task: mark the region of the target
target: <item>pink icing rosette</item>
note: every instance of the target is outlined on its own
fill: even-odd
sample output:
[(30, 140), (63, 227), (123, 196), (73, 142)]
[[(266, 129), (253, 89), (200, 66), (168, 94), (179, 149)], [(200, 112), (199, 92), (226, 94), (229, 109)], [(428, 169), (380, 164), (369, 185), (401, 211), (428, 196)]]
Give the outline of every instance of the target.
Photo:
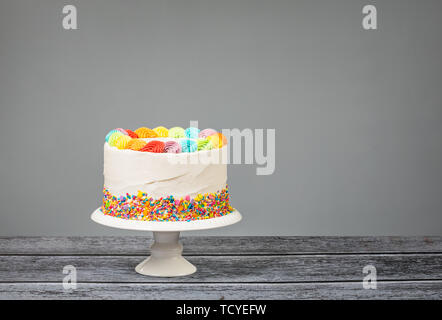
[(198, 137), (201, 138), (207, 138), (207, 137), (217, 133), (217, 131), (213, 129), (209, 128), (205, 129), (199, 132), (199, 133)]
[(181, 153), (181, 145), (178, 143), (174, 141), (167, 141), (165, 144), (164, 148), (164, 152), (167, 153)]
[(126, 130), (125, 130), (122, 128), (118, 128), (114, 129), (117, 130), (124, 134), (125, 135), (129, 135)]

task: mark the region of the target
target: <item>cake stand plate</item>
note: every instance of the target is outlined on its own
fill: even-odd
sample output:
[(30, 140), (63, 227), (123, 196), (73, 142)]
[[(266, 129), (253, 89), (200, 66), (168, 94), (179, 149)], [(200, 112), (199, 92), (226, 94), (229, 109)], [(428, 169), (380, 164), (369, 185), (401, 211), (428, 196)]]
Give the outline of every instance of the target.
[(153, 231), (154, 241), (151, 247), (151, 256), (136, 266), (135, 271), (144, 275), (163, 277), (172, 277), (188, 275), (195, 272), (196, 268), (182, 256), (183, 247), (179, 240), (180, 231), (200, 230), (216, 228), (230, 225), (239, 222), (242, 218), (241, 214), (236, 210), (229, 214), (221, 217), (209, 219), (192, 221), (172, 222), (143, 221), (131, 220), (127, 220), (106, 215), (98, 208), (92, 213), (91, 218), (94, 222), (107, 226), (122, 229), (146, 231)]

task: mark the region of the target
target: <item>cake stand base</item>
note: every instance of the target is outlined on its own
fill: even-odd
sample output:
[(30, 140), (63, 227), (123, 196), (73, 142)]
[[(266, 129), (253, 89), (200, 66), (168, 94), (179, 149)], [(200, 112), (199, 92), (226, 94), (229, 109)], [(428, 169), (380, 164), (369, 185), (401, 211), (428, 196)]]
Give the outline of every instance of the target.
[(240, 213), (236, 210), (224, 216), (210, 219), (191, 221), (169, 222), (127, 220), (106, 215), (98, 208), (91, 214), (91, 219), (100, 224), (111, 227), (130, 230), (153, 231), (154, 238), (154, 242), (151, 247), (151, 256), (136, 266), (135, 271), (141, 274), (145, 275), (161, 277), (175, 277), (188, 275), (194, 273), (197, 269), (182, 256), (183, 247), (179, 241), (180, 231), (202, 230), (223, 227), (239, 222), (242, 218)]
[(135, 270), (139, 273), (145, 275), (163, 277), (172, 277), (189, 275), (196, 271), (196, 267), (182, 257), (183, 246), (179, 242), (179, 236), (180, 232), (153, 232), (154, 238), (154, 242), (151, 247), (151, 256), (136, 266)]

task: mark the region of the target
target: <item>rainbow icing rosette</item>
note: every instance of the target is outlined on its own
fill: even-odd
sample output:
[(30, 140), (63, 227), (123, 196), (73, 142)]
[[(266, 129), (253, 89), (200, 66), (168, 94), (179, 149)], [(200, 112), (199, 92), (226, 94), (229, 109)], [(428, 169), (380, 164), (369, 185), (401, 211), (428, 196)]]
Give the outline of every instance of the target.
[(198, 128), (192, 127), (190, 127), (186, 129), (185, 132), (186, 137), (190, 139), (197, 139), (200, 131)]
[(121, 131), (117, 131), (113, 133), (109, 136), (108, 142), (110, 146), (115, 146), (117, 141), (119, 137), (123, 136), (123, 133), (119, 132)]
[(133, 140), (129, 141), (126, 147), (126, 149), (129, 149), (135, 151), (139, 151), (147, 144), (144, 140), (140, 139), (131, 139)]
[(207, 138), (207, 137), (215, 134), (218, 132), (215, 130), (210, 128), (206, 128), (208, 129), (205, 129), (199, 132), (199, 133), (198, 137), (201, 138)]
[[(213, 149), (220, 148), (227, 144), (227, 139), (223, 134), (219, 133), (213, 129), (208, 128), (201, 131), (195, 127), (189, 127), (186, 130), (180, 127), (175, 127), (168, 129), (162, 126), (152, 129), (145, 127), (141, 127), (133, 131), (129, 129), (116, 128), (112, 130), (106, 135), (105, 139), (108, 144), (121, 150), (127, 149), (135, 151), (161, 153), (179, 153), (183, 152), (188, 153)], [(144, 139), (151, 139), (154, 138), (161, 138), (162, 141), (156, 140), (148, 141)]]
[(167, 141), (165, 144), (164, 148), (164, 152), (167, 153), (181, 153), (182, 149), (181, 144), (175, 141)]
[(220, 133), (217, 133), (208, 137), (207, 138), (212, 144), (214, 148), (220, 148), (227, 144), (227, 140), (225, 136), (224, 135)]
[(169, 135), (169, 130), (166, 128), (162, 126), (160, 126), (153, 129), (153, 130), (158, 136), (159, 137), (168, 137)]
[(114, 130), (117, 130), (124, 134), (124, 135), (128, 135), (127, 131), (125, 129), (121, 128), (117, 128)]
[(126, 149), (128, 144), (132, 139), (130, 136), (126, 135), (122, 135), (116, 140), (115, 145), (118, 149)]
[(108, 142), (110, 137), (113, 133), (119, 132), (122, 133), (118, 130), (114, 129), (110, 131), (109, 131), (105, 138), (105, 141)]
[(125, 130), (127, 134), (128, 135), (132, 138), (135, 139), (139, 138), (137, 134), (131, 130), (127, 129), (125, 129)]
[(198, 151), (206, 150), (210, 150), (213, 149), (213, 146), (209, 139), (203, 138), (199, 138), (195, 141), (197, 142), (197, 147)]
[(164, 146), (165, 146), (164, 142), (155, 140), (148, 142), (140, 151), (146, 152), (157, 153), (163, 153), (164, 151)]
[(184, 139), (180, 141), (182, 152), (189, 153), (194, 152), (198, 150), (197, 142), (193, 140), (188, 139)]
[(157, 138), (158, 136), (158, 134), (154, 131), (153, 130), (146, 127), (141, 127), (137, 129), (136, 128), (135, 132), (138, 136), (140, 138)]
[(170, 129), (169, 130), (169, 135), (167, 135), (171, 138), (184, 138), (186, 137), (185, 130), (183, 128), (179, 127), (174, 127)]

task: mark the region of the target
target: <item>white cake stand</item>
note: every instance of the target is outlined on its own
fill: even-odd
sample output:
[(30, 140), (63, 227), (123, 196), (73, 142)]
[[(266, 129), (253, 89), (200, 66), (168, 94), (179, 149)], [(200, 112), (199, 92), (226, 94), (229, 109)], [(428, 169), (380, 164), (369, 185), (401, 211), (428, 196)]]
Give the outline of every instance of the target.
[(229, 214), (221, 217), (203, 220), (176, 222), (157, 222), (147, 221), (127, 220), (106, 215), (98, 208), (92, 213), (91, 218), (95, 222), (106, 226), (123, 229), (147, 231), (153, 231), (154, 241), (151, 247), (151, 256), (136, 266), (135, 271), (144, 275), (163, 277), (172, 277), (189, 275), (196, 271), (196, 267), (186, 260), (182, 255), (183, 247), (179, 240), (180, 231), (202, 230), (223, 227), (239, 222), (242, 218), (241, 214), (236, 210)]

